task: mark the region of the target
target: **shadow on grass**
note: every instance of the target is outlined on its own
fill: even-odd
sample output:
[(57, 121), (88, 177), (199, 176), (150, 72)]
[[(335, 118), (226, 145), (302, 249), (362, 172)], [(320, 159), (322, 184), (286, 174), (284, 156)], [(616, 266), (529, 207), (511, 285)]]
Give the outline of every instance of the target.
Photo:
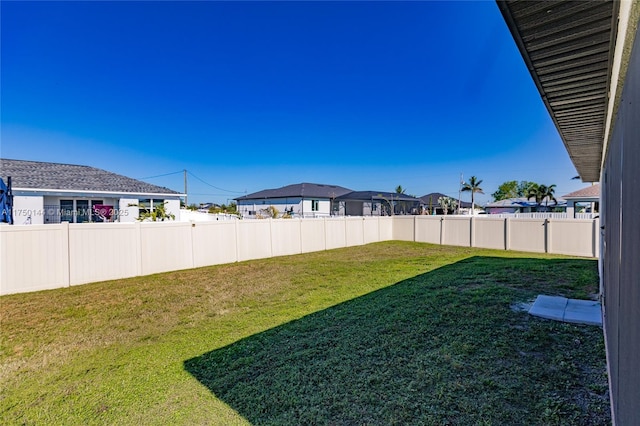
[[(592, 260), (558, 260), (475, 257), (446, 266), (249, 337), (185, 362), (185, 368), (214, 394), (254, 424), (294, 425), (305, 424), (609, 424), (604, 351), (601, 331), (598, 327), (578, 326), (537, 319), (511, 309), (512, 304), (532, 299), (537, 293), (562, 294), (573, 297), (597, 285), (596, 265)], [(576, 280), (582, 280), (581, 288), (570, 289)]]

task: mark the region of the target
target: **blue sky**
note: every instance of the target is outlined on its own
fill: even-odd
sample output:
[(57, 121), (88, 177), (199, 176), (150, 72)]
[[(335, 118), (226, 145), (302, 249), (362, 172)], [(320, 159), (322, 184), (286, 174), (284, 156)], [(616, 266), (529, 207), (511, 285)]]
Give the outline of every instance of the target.
[(486, 203), (499, 184), (508, 180), (527, 180), (556, 185), (558, 196), (588, 185), (572, 178), (577, 174), (494, 1), (403, 2), (1, 2), (1, 156), (7, 158), (91, 165), (183, 192), (183, 169), (189, 170), (189, 202), (226, 202), (240, 195), (300, 182), (335, 184), (356, 190), (392, 191), (399, 185), (415, 196), (439, 191), (457, 197), (461, 173), (482, 179), (485, 193), (475, 199)]

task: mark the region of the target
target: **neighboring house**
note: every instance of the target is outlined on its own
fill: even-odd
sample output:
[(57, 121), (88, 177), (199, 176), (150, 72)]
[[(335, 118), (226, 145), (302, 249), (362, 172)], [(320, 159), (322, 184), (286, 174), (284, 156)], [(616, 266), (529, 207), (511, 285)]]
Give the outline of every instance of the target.
[(640, 178), (640, 144), (637, 139), (640, 134), (640, 1), (588, 1), (532, 2), (498, 0), (497, 4), (512, 35), (544, 103), (583, 182), (600, 182), (600, 276), (604, 334), (613, 425), (637, 425), (640, 396), (640, 253), (640, 198), (637, 191)]
[(359, 216), (386, 216), (393, 215), (418, 214), (420, 206), (420, 199), (400, 193), (373, 191), (353, 191), (337, 197), (336, 197), (333, 204), (333, 209), (334, 215)]
[(535, 201), (529, 200), (523, 197), (518, 198), (512, 198), (500, 200), (485, 204), (485, 211), (489, 214), (518, 213), (528, 213), (533, 211), (536, 205)]
[(180, 198), (185, 195), (175, 191), (103, 170), (88, 166), (22, 160), (0, 159), (0, 175), (5, 182), (11, 176), (13, 196), (14, 224), (44, 224), (66, 222), (74, 223), (95, 222), (134, 222), (139, 216), (139, 206), (152, 211), (156, 207), (164, 204), (168, 214), (174, 214), (178, 220), (180, 208)]
[(253, 218), (266, 217), (270, 214), (266, 211), (272, 206), (281, 214), (287, 214), (297, 217), (320, 217), (332, 215), (331, 206), (336, 198), (353, 190), (334, 185), (307, 183), (298, 183), (274, 189), (268, 189), (236, 198), (238, 213), (244, 218)]
[(591, 213), (595, 213), (599, 211), (600, 191), (600, 183), (594, 184), (576, 191), (570, 193), (563, 196), (563, 198), (567, 200), (567, 214), (571, 217), (575, 217), (576, 209), (579, 204), (583, 205), (586, 204), (586, 212)]
[[(421, 202), (421, 207), (422, 211), (428, 214), (435, 211), (434, 215), (435, 214), (444, 214), (443, 210), (439, 204), (438, 199), (442, 197), (448, 197), (456, 200), (456, 204), (458, 201), (458, 197), (451, 197), (442, 193), (436, 192), (424, 195), (419, 198)], [(471, 202), (460, 201), (459, 206), (460, 210), (467, 210), (471, 209)], [(478, 206), (476, 202), (476, 209)], [(453, 212), (447, 212), (450, 213), (455, 213)]]
[(559, 197), (555, 201), (548, 199), (543, 200), (539, 206), (538, 206), (533, 198), (529, 199), (525, 197), (521, 197), (517, 198), (511, 198), (487, 203), (484, 210), (489, 214), (522, 213), (557, 211), (564, 211), (567, 205), (567, 201), (563, 198)]

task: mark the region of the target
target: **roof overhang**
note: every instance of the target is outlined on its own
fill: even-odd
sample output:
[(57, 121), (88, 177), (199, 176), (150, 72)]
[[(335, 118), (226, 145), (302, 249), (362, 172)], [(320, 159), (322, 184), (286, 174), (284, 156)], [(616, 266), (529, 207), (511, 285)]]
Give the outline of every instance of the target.
[(612, 64), (617, 30), (619, 2), (611, 0), (547, 1), (497, 0), (497, 4), (570, 156), (582, 180), (586, 182), (600, 181), (600, 171), (608, 118)]
[(107, 196), (116, 198), (141, 197), (145, 197), (152, 198), (156, 197), (171, 198), (176, 198), (183, 197), (187, 194), (177, 193), (159, 193), (129, 192), (105, 191), (81, 190), (54, 189), (38, 188), (24, 188), (16, 187), (12, 189), (14, 194), (15, 195), (35, 195), (58, 196)]

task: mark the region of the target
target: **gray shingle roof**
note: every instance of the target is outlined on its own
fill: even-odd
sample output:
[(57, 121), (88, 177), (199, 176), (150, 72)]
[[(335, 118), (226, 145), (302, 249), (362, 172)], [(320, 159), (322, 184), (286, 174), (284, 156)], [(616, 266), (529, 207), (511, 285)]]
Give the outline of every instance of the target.
[(600, 184), (595, 184), (570, 193), (562, 196), (566, 199), (569, 198), (595, 198), (599, 197), (600, 193)]
[(0, 159), (0, 174), (4, 180), (11, 175), (13, 188), (85, 191), (100, 191), (122, 193), (137, 193), (180, 194), (168, 188), (155, 185), (93, 167), (88, 166), (32, 161), (5, 159)]
[(283, 198), (294, 197), (300, 197), (311, 198), (315, 197), (320, 198), (335, 198), (344, 194), (351, 192), (351, 190), (346, 188), (334, 185), (317, 184), (311, 183), (298, 183), (274, 189), (267, 189), (240, 197), (234, 199), (238, 201), (257, 199)]
[(401, 194), (393, 192), (367, 191), (354, 191), (345, 194), (336, 198), (339, 200), (355, 200), (359, 201), (380, 200), (406, 201), (413, 202), (419, 202), (420, 200), (414, 197), (405, 194)]

